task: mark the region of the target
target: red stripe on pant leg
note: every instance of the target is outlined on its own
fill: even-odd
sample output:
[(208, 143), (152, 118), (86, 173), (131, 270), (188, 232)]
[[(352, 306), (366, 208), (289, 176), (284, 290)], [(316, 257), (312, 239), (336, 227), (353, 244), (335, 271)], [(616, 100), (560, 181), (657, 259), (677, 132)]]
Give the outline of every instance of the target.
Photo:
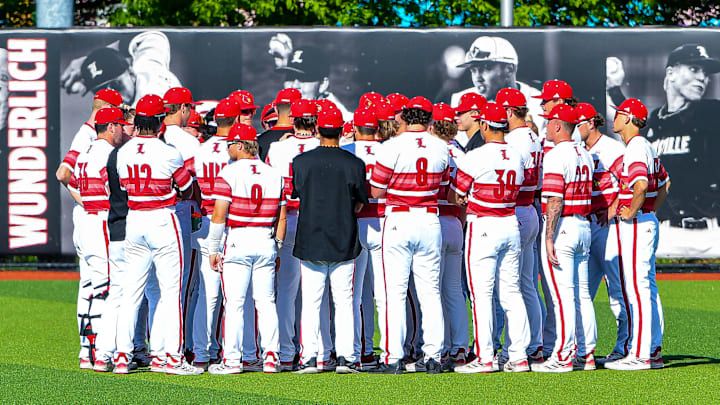
[(554, 289), (556, 293), (560, 315), (561, 327), (561, 345), (557, 352), (559, 361), (566, 361), (563, 359), (561, 354), (564, 346), (565, 338), (564, 314), (562, 302), (559, 291), (554, 275), (553, 266), (548, 257), (547, 258), (547, 262), (550, 269), (550, 274)]
[(637, 304), (638, 308), (638, 333), (637, 346), (636, 357), (640, 357), (640, 351), (642, 335), (642, 308), (641, 299), (639, 293), (637, 278), (637, 218), (633, 218), (633, 278)]
[(388, 297), (387, 290), (386, 273), (384, 255), (384, 248), (385, 244), (384, 239), (384, 234), (386, 223), (386, 217), (383, 221), (383, 230), (381, 236), (381, 257), (383, 269), (383, 276), (385, 295), (385, 359), (385, 363), (388, 364), (389, 356), (389, 330), (388, 323), (389, 325), (388, 316)]
[(622, 257), (622, 246), (620, 236), (619, 224), (616, 220), (615, 225), (617, 237), (618, 257), (619, 271), (619, 275), (621, 283), (621, 289), (623, 297), (623, 301), (625, 306), (626, 314), (628, 321), (628, 336), (625, 341), (624, 347), (624, 351), (623, 355), (627, 355), (629, 350), (628, 348), (629, 344), (632, 334), (632, 317), (628, 298), (626, 289), (625, 280), (624, 269)]
[(107, 221), (103, 220), (103, 231), (106, 251), (107, 267), (107, 285), (105, 291), (105, 292), (109, 292), (110, 284), (110, 269), (109, 246), (109, 237), (108, 232)]
[(472, 231), (473, 223), (470, 223), (468, 231), (468, 238), (467, 255), (466, 264), (467, 276), (470, 290), (471, 294), (471, 303), (473, 315), (474, 335), (475, 335), (474, 340), (475, 349), (477, 358), (481, 360), (480, 351), (478, 336), (478, 328), (476, 310), (474, 289), (472, 279), (470, 261), (471, 254), (472, 236)]
[(176, 239), (178, 246), (180, 270), (180, 287), (178, 295), (178, 305), (180, 326), (179, 331), (179, 340), (178, 353), (183, 354), (183, 316), (182, 299), (182, 295), (181, 291), (182, 289), (183, 263), (182, 250), (183, 246), (181, 240), (176, 221), (176, 216), (171, 213), (171, 220), (173, 224), (176, 236)]

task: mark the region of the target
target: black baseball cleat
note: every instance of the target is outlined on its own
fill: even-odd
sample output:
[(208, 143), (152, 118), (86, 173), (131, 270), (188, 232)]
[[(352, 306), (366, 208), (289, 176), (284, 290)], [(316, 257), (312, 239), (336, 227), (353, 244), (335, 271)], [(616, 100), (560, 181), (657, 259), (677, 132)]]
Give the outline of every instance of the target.
[(427, 361), (425, 365), (427, 375), (428, 374), (441, 374), (442, 370), (441, 366), (438, 362), (431, 358)]
[(367, 371), (371, 374), (394, 374), (398, 375), (404, 373), (404, 367), (402, 362), (398, 361), (398, 362), (391, 364), (380, 363), (375, 367)]
[(317, 374), (319, 371), (317, 367), (317, 362), (316, 357), (312, 357), (307, 363), (303, 363), (303, 364), (299, 366), (297, 371), (294, 371), (294, 373), (299, 374)]
[(349, 374), (358, 373), (361, 371), (357, 364), (347, 361), (344, 356), (339, 356), (337, 359), (337, 365), (335, 371), (338, 374)]

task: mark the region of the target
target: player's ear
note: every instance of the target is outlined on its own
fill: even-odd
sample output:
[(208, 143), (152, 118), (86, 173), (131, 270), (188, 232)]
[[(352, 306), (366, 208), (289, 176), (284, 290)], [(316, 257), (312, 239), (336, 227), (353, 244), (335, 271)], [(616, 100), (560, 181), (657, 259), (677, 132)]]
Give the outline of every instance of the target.
[(318, 93), (321, 94), (326, 93), (329, 87), (329, 79), (328, 77), (324, 77), (321, 81), (318, 88)]

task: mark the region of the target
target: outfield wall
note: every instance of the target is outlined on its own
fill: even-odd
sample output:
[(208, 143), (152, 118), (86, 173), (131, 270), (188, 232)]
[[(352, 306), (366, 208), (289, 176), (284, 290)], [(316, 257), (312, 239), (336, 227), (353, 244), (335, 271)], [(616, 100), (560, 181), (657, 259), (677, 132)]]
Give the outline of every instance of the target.
[[(162, 34), (137, 29), (3, 30), (0, 36), (0, 79), (0, 128), (5, 142), (0, 143), (0, 158), (6, 169), (0, 181), (0, 254), (72, 255), (72, 200), (55, 179), (55, 173), (77, 130), (89, 116), (93, 85), (126, 86), (129, 105), (145, 92), (161, 92), (177, 83), (190, 88), (196, 100), (218, 100), (237, 88), (252, 91), (259, 106), (270, 102), (277, 91), (294, 80), (306, 82), (308, 92), (319, 91), (318, 97), (329, 97), (352, 112), (361, 94), (370, 91), (426, 96), (435, 102), (454, 102), (464, 90), (491, 91), (493, 84), (473, 77), (469, 69), (460, 67), (468, 50), (484, 57), (470, 46), (479, 35), (506, 38), (517, 55), (516, 78), (529, 94), (554, 77), (570, 83), (578, 100), (591, 103), (608, 117), (608, 127), (612, 128), (612, 110), (608, 107), (629, 96), (643, 99), (651, 112), (652, 127), (646, 130), (671, 175), (672, 186), (668, 203), (658, 215), (662, 222), (658, 257), (720, 257), (720, 232), (717, 221), (720, 211), (720, 138), (712, 113), (720, 113), (720, 87), (713, 72), (715, 57), (720, 57), (720, 31), (711, 29), (455, 29), (433, 30), (307, 28), (286, 29), (237, 29), (162, 29)], [(672, 50), (684, 44), (697, 44), (695, 51), (708, 73), (701, 80), (677, 73), (669, 78), (666, 63)], [(282, 68), (302, 63), (304, 72)], [(500, 49), (499, 54), (513, 53), (508, 49)]]

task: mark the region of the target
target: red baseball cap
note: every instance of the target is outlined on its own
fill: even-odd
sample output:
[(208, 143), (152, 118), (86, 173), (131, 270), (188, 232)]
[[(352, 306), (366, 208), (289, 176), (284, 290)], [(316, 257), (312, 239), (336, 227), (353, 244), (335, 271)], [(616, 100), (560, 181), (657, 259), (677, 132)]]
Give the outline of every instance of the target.
[(368, 106), (375, 105), (379, 103), (387, 101), (384, 96), (376, 92), (369, 92), (362, 95), (360, 99), (358, 108), (362, 108)]
[(317, 116), (318, 110), (316, 104), (312, 100), (304, 99), (300, 99), (295, 101), (291, 104), (290, 117), (296, 118)]
[(587, 103), (580, 103), (575, 107), (578, 117), (578, 122), (588, 121), (593, 118), (597, 115), (597, 111), (595, 109), (591, 104)]
[(505, 108), (520, 107), (526, 106), (527, 102), (525, 97), (522, 92), (517, 89), (509, 88), (504, 88), (499, 90), (497, 94), (495, 99), (497, 104), (498, 104)]
[(433, 112), (433, 106), (431, 102), (427, 98), (420, 96), (416, 96), (408, 101), (405, 107), (407, 109), (419, 109), (428, 112)]
[(200, 115), (197, 111), (193, 110), (191, 110), (190, 118), (188, 120), (187, 126), (190, 127), (198, 128), (203, 121)]
[(199, 103), (194, 102), (192, 96), (191, 92), (187, 88), (181, 87), (175, 87), (168, 90), (163, 97), (163, 104), (187, 104), (198, 105)]
[(334, 108), (330, 108), (321, 111), (318, 116), (318, 121), (317, 123), (318, 127), (331, 129), (336, 128), (342, 128), (344, 124), (344, 121), (342, 117), (342, 113), (338, 109)]
[(265, 121), (278, 118), (277, 113), (275, 109), (274, 103), (273, 103), (265, 105), (262, 111), (261, 115), (261, 119)]
[(396, 112), (395, 108), (388, 102), (381, 102), (374, 105), (375, 113), (378, 120), (394, 120)]
[(319, 112), (320, 111), (331, 108), (338, 109), (337, 105), (333, 102), (331, 100), (325, 99), (317, 99), (319, 100), (315, 100), (315, 104)]
[(571, 98), (573, 95), (572, 88), (567, 82), (559, 80), (550, 80), (544, 83), (542, 93), (538, 96), (534, 96), (532, 97), (544, 100), (550, 100)]
[(455, 109), (456, 114), (463, 113), (473, 110), (480, 111), (483, 106), (487, 103), (487, 99), (483, 96), (477, 93), (472, 92), (461, 95), (459, 105)]
[(239, 104), (241, 110), (247, 110), (260, 108), (254, 104), (254, 98), (252, 94), (248, 91), (244, 90), (236, 90), (231, 93), (228, 98), (236, 100)]
[(507, 114), (504, 108), (498, 104), (493, 102), (488, 102), (480, 108), (480, 115), (473, 115), (472, 118), (481, 120), (487, 122), (491, 126), (497, 128), (503, 128), (507, 123)]
[(374, 110), (371, 106), (362, 108), (358, 108), (354, 113), (353, 119), (354, 125), (360, 127), (378, 128), (378, 119)]
[(147, 117), (151, 117), (155, 116), (164, 115), (169, 109), (164, 106), (163, 100), (160, 96), (153, 94), (149, 94), (142, 97), (138, 102), (136, 108), (136, 115)]
[(549, 114), (540, 116), (549, 120), (556, 119), (570, 123), (574, 124), (578, 124), (578, 113), (574, 108), (569, 105), (565, 104), (557, 104)]
[(301, 99), (302, 95), (300, 91), (294, 88), (287, 88), (280, 91), (277, 95), (275, 100), (275, 104), (290, 104), (297, 100)]
[(231, 118), (240, 115), (241, 111), (240, 104), (234, 99), (229, 98), (225, 98), (220, 101), (216, 107), (214, 116), (217, 118)]
[(354, 126), (353, 121), (349, 121), (343, 124), (343, 136), (345, 136), (350, 133), (353, 133), (354, 131)]
[(433, 108), (433, 121), (441, 121), (454, 122), (455, 118), (455, 111), (452, 107), (447, 104), (443, 103), (436, 103)]
[(104, 88), (106, 89), (102, 89), (95, 93), (93, 99), (98, 99), (104, 101), (117, 107), (123, 102), (121, 94), (117, 91), (109, 88)]
[(396, 113), (401, 111), (405, 106), (409, 100), (409, 98), (399, 93), (391, 93), (386, 97), (388, 101), (394, 109)]
[(618, 106), (612, 106), (619, 113), (627, 115), (631, 117), (637, 118), (646, 122), (648, 113), (646, 106), (639, 100), (635, 98), (629, 98), (624, 101)]
[(244, 141), (257, 141), (257, 134), (255, 129), (251, 126), (246, 124), (240, 123), (235, 123), (231, 128), (227, 136), (224, 140), (229, 142)]
[(134, 125), (129, 123), (124, 120), (124, 113), (119, 108), (115, 107), (107, 107), (101, 109), (96, 113), (94, 121), (95, 125), (99, 125), (113, 123), (118, 123), (122, 125)]

